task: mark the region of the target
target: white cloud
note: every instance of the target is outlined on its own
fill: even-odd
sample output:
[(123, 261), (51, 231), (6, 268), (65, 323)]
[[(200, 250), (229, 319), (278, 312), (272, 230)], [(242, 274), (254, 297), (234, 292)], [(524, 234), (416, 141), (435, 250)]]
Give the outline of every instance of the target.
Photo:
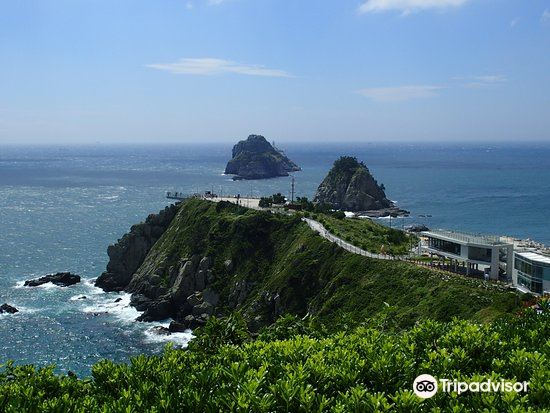
[(365, 88), (356, 92), (377, 102), (394, 102), (405, 101), (414, 99), (429, 98), (438, 96), (438, 92), (444, 87), (431, 85), (411, 85), (407, 86), (387, 87)]
[(448, 8), (461, 6), (470, 0), (368, 0), (359, 7), (359, 13), (379, 12), (390, 11), (399, 11), (406, 14), (416, 11), (430, 9), (437, 9), (442, 10)]
[(500, 84), (506, 83), (508, 80), (506, 76), (498, 74), (493, 74), (489, 75), (472, 76), (464, 77), (456, 77), (452, 79), (465, 82), (463, 85), (464, 87), (475, 88), (489, 87), (496, 86)]
[(185, 5), (185, 6), (187, 10), (192, 10), (194, 7), (193, 3), (191, 1), (187, 1)]
[(541, 21), (546, 22), (550, 22), (550, 9), (545, 9), (541, 17)]
[(292, 77), (288, 72), (276, 69), (270, 69), (260, 65), (252, 65), (242, 64), (222, 59), (212, 58), (184, 58), (173, 63), (151, 64), (146, 66), (155, 69), (167, 71), (174, 74), (195, 75), (218, 75), (226, 73), (230, 73), (253, 76), (276, 77)]
[(510, 28), (515, 28), (517, 25), (519, 21), (519, 18), (516, 18), (510, 21)]

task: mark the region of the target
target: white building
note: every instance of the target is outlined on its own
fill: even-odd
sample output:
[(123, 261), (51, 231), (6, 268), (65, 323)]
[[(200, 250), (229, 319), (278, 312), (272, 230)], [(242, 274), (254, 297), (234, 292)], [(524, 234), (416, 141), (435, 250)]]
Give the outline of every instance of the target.
[(514, 255), (513, 285), (517, 286), (538, 294), (550, 293), (550, 256), (533, 251), (516, 251)]
[(457, 272), (463, 272), (467, 275), (482, 274), (487, 274), (490, 279), (497, 280), (501, 277), (513, 279), (513, 244), (501, 241), (499, 237), (475, 235), (462, 232), (442, 230), (431, 230), (420, 233), (427, 241), (422, 249), (429, 254), (447, 258), (450, 262), (449, 268)]

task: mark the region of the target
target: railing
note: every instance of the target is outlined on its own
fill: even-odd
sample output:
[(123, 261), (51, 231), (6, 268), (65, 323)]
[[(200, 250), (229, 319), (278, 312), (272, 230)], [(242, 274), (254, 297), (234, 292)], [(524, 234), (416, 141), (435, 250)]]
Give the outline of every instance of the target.
[(488, 235), (472, 234), (464, 232), (455, 231), (447, 230), (440, 230), (437, 229), (433, 230), (425, 231), (425, 235), (429, 236), (430, 234), (468, 243), (481, 244), (488, 244), (492, 245), (501, 243), (500, 238), (496, 236)]
[(334, 243), (348, 251), (356, 254), (372, 258), (384, 260), (405, 260), (410, 257), (407, 255), (399, 255), (379, 254), (370, 252), (362, 249), (339, 238), (330, 233), (320, 222), (307, 218), (302, 218), (313, 230), (317, 232), (326, 239)]

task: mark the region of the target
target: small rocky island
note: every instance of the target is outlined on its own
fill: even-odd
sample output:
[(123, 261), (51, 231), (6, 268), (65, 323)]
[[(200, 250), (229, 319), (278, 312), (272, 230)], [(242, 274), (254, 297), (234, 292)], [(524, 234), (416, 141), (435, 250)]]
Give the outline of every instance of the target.
[(333, 209), (355, 212), (359, 212), (369, 216), (376, 217), (392, 215), (402, 215), (407, 213), (407, 211), (400, 210), (386, 196), (384, 186), (378, 183), (371, 174), (368, 168), (363, 162), (359, 162), (355, 157), (343, 156), (334, 162), (333, 167), (319, 186), (315, 195), (314, 202), (329, 204)]
[(14, 314), (20, 311), (16, 308), (6, 303), (5, 303), (0, 306), (0, 314), (5, 314), (3, 313), (10, 314)]
[(234, 175), (233, 180), (247, 180), (264, 179), (284, 176), (288, 176), (289, 172), (298, 171), (302, 169), (292, 161), (283, 153), (275, 148), (261, 135), (250, 135), (247, 139), (239, 142), (233, 147), (232, 154), (232, 158), (228, 163), (225, 170), (225, 174)]
[(29, 280), (25, 281), (24, 286), (29, 287), (34, 287), (42, 285), (48, 283), (52, 283), (58, 286), (66, 287), (80, 282), (81, 278), (80, 276), (72, 274), (69, 272), (58, 272), (58, 273), (46, 275), (37, 279)]

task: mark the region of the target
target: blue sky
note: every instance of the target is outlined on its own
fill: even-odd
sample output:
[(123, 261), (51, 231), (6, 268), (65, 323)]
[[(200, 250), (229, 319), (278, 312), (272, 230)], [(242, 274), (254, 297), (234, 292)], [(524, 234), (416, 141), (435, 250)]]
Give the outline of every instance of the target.
[(115, 143), (232, 141), (256, 132), (279, 141), (501, 141), (550, 140), (550, 0), (106, 0), (19, 0), (0, 3), (0, 143)]

